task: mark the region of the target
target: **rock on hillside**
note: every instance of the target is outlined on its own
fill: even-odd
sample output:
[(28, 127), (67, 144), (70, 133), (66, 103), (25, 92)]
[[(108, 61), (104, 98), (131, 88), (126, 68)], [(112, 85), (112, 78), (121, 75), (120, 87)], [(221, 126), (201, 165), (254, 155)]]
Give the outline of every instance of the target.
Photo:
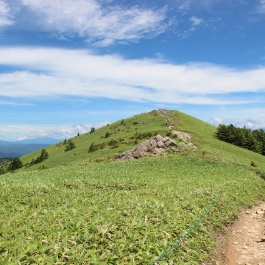
[(146, 140), (139, 145), (135, 147), (134, 148), (122, 153), (115, 158), (118, 159), (122, 160), (129, 159), (139, 159), (139, 158), (152, 156), (166, 154), (167, 152), (176, 154), (180, 153), (180, 150), (184, 148), (195, 149), (196, 147), (191, 143), (185, 142), (187, 141), (181, 142), (179, 142), (174, 139), (167, 137), (163, 138), (162, 136), (158, 134), (149, 140)]

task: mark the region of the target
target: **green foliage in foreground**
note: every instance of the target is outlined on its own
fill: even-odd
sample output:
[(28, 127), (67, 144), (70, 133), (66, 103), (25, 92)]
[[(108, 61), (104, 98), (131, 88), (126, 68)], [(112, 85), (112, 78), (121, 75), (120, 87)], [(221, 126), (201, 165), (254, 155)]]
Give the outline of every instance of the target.
[(240, 208), (252, 205), (265, 197), (263, 180), (246, 167), (183, 156), (166, 156), (130, 161), (94, 164), (88, 167), (52, 169), (0, 175), (0, 223), (1, 227), (0, 240), (0, 264), (30, 264), (150, 264), (182, 236), (204, 212), (220, 190), (229, 190), (241, 186), (231, 192), (225, 192), (210, 212), (180, 246), (176, 248), (159, 263), (162, 264), (201, 264), (214, 249), (214, 242), (212, 235), (226, 224), (234, 220)]

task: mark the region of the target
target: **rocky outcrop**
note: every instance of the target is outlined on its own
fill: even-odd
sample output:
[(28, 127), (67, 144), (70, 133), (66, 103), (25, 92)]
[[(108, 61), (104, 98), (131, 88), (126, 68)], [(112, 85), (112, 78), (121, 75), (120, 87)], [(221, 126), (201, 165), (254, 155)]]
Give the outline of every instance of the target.
[(152, 156), (166, 154), (167, 152), (169, 153), (173, 153), (178, 154), (182, 148), (194, 148), (190, 146), (191, 143), (179, 142), (174, 139), (167, 137), (163, 138), (162, 136), (158, 134), (149, 140), (146, 140), (139, 145), (130, 150), (127, 151), (122, 153), (115, 158), (122, 160), (129, 159), (139, 159), (139, 158)]
[(179, 138), (185, 141), (185, 142), (190, 141), (192, 137), (191, 136), (190, 134), (184, 132), (178, 131), (172, 129), (172, 131), (171, 129), (172, 134), (179, 136), (177, 137)]

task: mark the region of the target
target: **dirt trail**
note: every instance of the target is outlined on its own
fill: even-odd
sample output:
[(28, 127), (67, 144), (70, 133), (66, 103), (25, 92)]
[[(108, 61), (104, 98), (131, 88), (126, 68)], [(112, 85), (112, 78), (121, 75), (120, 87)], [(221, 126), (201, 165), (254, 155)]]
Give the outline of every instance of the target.
[(265, 201), (258, 206), (252, 208), (241, 212), (237, 221), (230, 227), (228, 229), (226, 233), (226, 237), (223, 241), (222, 252), (222, 265), (265, 265)]

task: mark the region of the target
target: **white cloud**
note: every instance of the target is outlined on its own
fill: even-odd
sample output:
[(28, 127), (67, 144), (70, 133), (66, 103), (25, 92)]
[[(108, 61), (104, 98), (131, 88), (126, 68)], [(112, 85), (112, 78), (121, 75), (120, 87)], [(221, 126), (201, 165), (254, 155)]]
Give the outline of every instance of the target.
[(178, 11), (183, 13), (182, 14), (182, 15), (186, 15), (187, 13), (190, 9), (190, 3), (187, 1), (183, 3), (178, 7)]
[(259, 14), (260, 13), (264, 14), (265, 12), (265, 0), (260, 0), (259, 3), (257, 10)]
[[(94, 0), (41, 0), (22, 0), (22, 4), (32, 12), (35, 25), (47, 30), (56, 31), (67, 34), (76, 34), (98, 45), (107, 46), (119, 41), (136, 41), (141, 38), (148, 38), (153, 37), (165, 31), (167, 26), (165, 22), (166, 16), (166, 8), (159, 9), (143, 8), (137, 6), (127, 7), (115, 5), (102, 5), (100, 1)], [(38, 19), (34, 18), (37, 14)]]
[(127, 60), (117, 56), (107, 55), (109, 56), (95, 55), (83, 50), (50, 49), (44, 48), (0, 48), (0, 64), (22, 69), (18, 71), (0, 74), (0, 96), (13, 97), (48, 97), (59, 95), (90, 97), (102, 97), (127, 100), (172, 103), (211, 104), (239, 104), (262, 101), (262, 99), (240, 98), (240, 94), (234, 99), (229, 100), (225, 98), (225, 94), (246, 92), (259, 93), (265, 93), (265, 67), (244, 70), (240, 70), (203, 63), (179, 65), (149, 59), (137, 60)]
[(254, 124), (252, 122), (248, 121), (246, 123), (246, 127), (250, 129), (253, 129), (254, 128)]
[(18, 125), (0, 124), (0, 138), (4, 140), (8, 134), (8, 141), (14, 141), (21, 140), (38, 138), (43, 137), (49, 137), (57, 139), (67, 139), (71, 138), (75, 136), (79, 133), (79, 134), (83, 134), (90, 131), (91, 127), (99, 128), (109, 123), (110, 122), (100, 122), (102, 123), (91, 124), (87, 124), (65, 125), (38, 125), (22, 124)]
[(264, 114), (265, 112), (265, 108), (259, 107), (255, 107), (239, 106), (235, 106), (231, 105), (226, 108), (222, 108), (218, 111), (216, 110), (214, 111), (216, 116), (213, 116), (210, 120), (214, 125), (225, 124), (227, 125), (232, 124), (237, 127), (244, 127), (244, 126), (253, 130), (256, 129), (264, 128), (265, 130), (265, 118)]
[(13, 24), (11, 12), (9, 6), (2, 0), (0, 0), (0, 27), (9, 26)]
[(20, 136), (22, 137), (18, 137), (17, 140), (20, 141), (28, 139), (26, 136)]
[(198, 17), (194, 16), (192, 16), (189, 20), (191, 23), (191, 27), (189, 29), (183, 30), (178, 33), (178, 37), (182, 40), (187, 38), (194, 32), (195, 32), (196, 28), (197, 30), (199, 26), (203, 24), (203, 25), (207, 26), (207, 25), (204, 21), (204, 20)]
[(10, 101), (1, 101), (0, 99), (0, 105), (4, 105), (17, 106), (33, 106), (33, 104), (20, 102)]
[(223, 0), (200, 0), (199, 2), (196, 0), (174, 0), (177, 1), (179, 4), (178, 10), (181, 11), (188, 11), (192, 9), (195, 10), (193, 9), (202, 10), (200, 9), (206, 10), (210, 10), (215, 6)]
[(80, 133), (78, 134), (83, 134), (89, 131), (91, 129), (89, 128), (85, 125), (81, 124), (75, 124), (77, 125), (73, 125), (71, 128), (76, 132), (76, 134)]
[(192, 16), (190, 19), (190, 20), (192, 23), (193, 28), (195, 26), (196, 26), (200, 25), (203, 21), (204, 20), (195, 16)]
[(214, 117), (211, 118), (211, 121), (215, 123), (214, 124), (220, 125), (218, 124), (224, 124), (224, 122), (222, 118), (214, 116)]
[(195, 31), (198, 27), (200, 25), (204, 22), (203, 19), (199, 18), (195, 16), (192, 16), (190, 19), (190, 20), (192, 24), (191, 28), (189, 30), (190, 32)]

